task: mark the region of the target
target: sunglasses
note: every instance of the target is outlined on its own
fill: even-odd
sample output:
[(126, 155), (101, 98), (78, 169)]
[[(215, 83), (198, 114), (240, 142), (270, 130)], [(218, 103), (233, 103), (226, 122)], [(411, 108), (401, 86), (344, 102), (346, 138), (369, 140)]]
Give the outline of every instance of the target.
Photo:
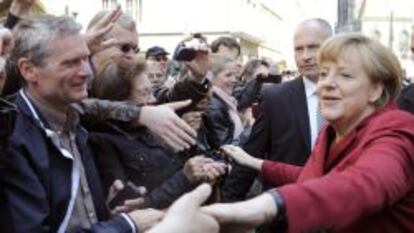
[(155, 59), (155, 61), (159, 62), (164, 61), (164, 62), (168, 60), (168, 58), (164, 55), (160, 55), (162, 56), (157, 56), (153, 59)]
[(140, 48), (136, 45), (132, 45), (127, 43), (123, 44), (120, 44), (119, 46), (120, 50), (124, 53), (129, 53), (132, 49), (133, 53), (138, 53), (140, 52)]

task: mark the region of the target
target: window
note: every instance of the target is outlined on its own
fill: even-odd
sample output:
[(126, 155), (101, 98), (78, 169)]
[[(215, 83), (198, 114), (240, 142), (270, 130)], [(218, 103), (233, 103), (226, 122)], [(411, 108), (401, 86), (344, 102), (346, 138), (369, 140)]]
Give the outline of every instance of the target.
[(132, 16), (134, 16), (134, 6), (133, 2), (134, 4), (133, 0), (126, 0), (126, 13)]
[(105, 9), (109, 9), (110, 8), (109, 1), (110, 0), (103, 0), (102, 3), (102, 8)]
[(377, 29), (376, 29), (372, 31), (372, 38), (377, 40), (380, 41), (381, 41), (381, 36), (382, 38), (381, 32)]
[(400, 34), (399, 43), (399, 49), (402, 57), (404, 58), (408, 58), (409, 53), (410, 49), (409, 40), (409, 34), (407, 30), (403, 30)]
[(115, 8), (118, 4), (118, 1), (116, 0), (111, 0), (111, 8)]

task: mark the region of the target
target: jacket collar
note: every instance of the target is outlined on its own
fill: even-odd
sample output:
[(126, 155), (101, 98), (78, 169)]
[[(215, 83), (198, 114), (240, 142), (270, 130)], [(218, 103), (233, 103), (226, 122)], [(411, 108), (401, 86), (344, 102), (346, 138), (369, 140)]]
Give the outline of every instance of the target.
[[(32, 121), (38, 128), (43, 130), (44, 132), (44, 127), (49, 128), (50, 128), (50, 126), (46, 119), (36, 107), (32, 103), (33, 109), (41, 121), (37, 120), (29, 106), (26, 102), (24, 98), (20, 93), (20, 91), (14, 95), (16, 96), (11, 97), (14, 98), (14, 102), (16, 105), (18, 109), (19, 113), (23, 115)], [(76, 140), (83, 146), (87, 144), (88, 133), (84, 128), (79, 125), (81, 124), (77, 124), (76, 129)]]
[(379, 115), (387, 111), (393, 110), (398, 108), (394, 100), (385, 106), (377, 110), (373, 113), (361, 121), (356, 127), (337, 143), (334, 142), (335, 138), (335, 131), (332, 126), (328, 125), (323, 128), (317, 140), (316, 144), (318, 144), (312, 152), (308, 163), (311, 163), (314, 169), (308, 170), (301, 175), (301, 177), (319, 177), (330, 171), (334, 167), (344, 159), (355, 146), (355, 142), (356, 143), (361, 140), (359, 137), (360, 133), (371, 121)]
[(290, 94), (289, 98), (292, 102), (291, 105), (297, 122), (305, 144), (308, 151), (311, 152), (311, 136), (309, 119), (307, 102), (306, 98), (304, 82), (302, 77), (299, 77), (287, 83), (286, 82), (286, 87), (290, 90), (289, 95)]

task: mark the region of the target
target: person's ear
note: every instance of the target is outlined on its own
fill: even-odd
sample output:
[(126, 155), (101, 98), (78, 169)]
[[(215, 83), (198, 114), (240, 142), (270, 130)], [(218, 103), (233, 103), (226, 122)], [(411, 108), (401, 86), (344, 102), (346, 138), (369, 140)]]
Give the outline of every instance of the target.
[(377, 82), (379, 83), (374, 83), (372, 89), (371, 93), (369, 97), (369, 102), (374, 104), (378, 102), (378, 101), (381, 97), (383, 94), (385, 88), (383, 83), (381, 83)]
[(38, 71), (36, 67), (29, 59), (25, 58), (20, 58), (17, 62), (18, 70), (19, 68), (20, 73), (27, 83), (32, 83), (37, 82), (38, 78)]

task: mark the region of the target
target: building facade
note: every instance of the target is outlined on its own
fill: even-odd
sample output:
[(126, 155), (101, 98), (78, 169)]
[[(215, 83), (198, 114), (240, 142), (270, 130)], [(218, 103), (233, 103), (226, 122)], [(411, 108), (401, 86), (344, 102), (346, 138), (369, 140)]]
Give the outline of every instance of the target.
[[(230, 36), (238, 40), (241, 45), (243, 62), (252, 57), (260, 57), (269, 58), (284, 65), (289, 69), (295, 69), (294, 65), (292, 37), (294, 28), (299, 21), (311, 17), (319, 17), (327, 19), (332, 23), (336, 18), (336, 1), (328, 0), (297, 0), (293, 1), (277, 0), (87, 0), (41, 0), (49, 12), (60, 15), (64, 14), (74, 17), (77, 21), (86, 26), (95, 13), (103, 9), (112, 9), (120, 4), (123, 10), (136, 19), (141, 47), (143, 51), (152, 46), (157, 45), (162, 46), (172, 53), (179, 41), (192, 33), (203, 33), (210, 42), (220, 36)], [(325, 9), (329, 9), (327, 17), (318, 9), (322, 4)]]

